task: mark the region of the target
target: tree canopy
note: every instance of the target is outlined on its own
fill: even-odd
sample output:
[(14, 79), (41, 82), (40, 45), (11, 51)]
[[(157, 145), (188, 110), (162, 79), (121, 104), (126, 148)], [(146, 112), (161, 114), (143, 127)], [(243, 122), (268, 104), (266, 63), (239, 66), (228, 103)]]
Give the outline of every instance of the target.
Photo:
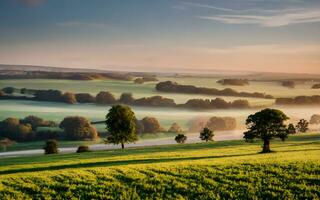
[(211, 141), (213, 141), (213, 135), (214, 137), (213, 131), (206, 127), (200, 132), (200, 138), (201, 140), (205, 140), (206, 142)]
[(97, 138), (98, 136), (98, 134), (95, 128), (95, 127), (92, 126), (88, 119), (83, 117), (77, 116), (72, 116), (70, 117), (66, 117), (60, 124), (60, 128), (64, 129), (64, 131), (66, 135), (67, 138), (73, 140), (79, 140), (88, 139), (93, 140)]
[(113, 105), (106, 116), (106, 128), (109, 134), (109, 135), (106, 140), (106, 143), (119, 144), (121, 144), (122, 149), (124, 148), (124, 144), (134, 142), (138, 140), (137, 136), (136, 123), (136, 118), (134, 113), (129, 106), (121, 105)]
[(248, 129), (249, 130), (244, 133), (244, 138), (247, 140), (251, 140), (255, 138), (259, 138), (263, 140), (264, 142), (263, 148), (262, 152), (267, 153), (267, 152), (271, 152), (270, 147), (270, 140), (277, 137), (283, 139), (285, 139), (288, 133), (287, 134), (287, 129), (285, 124), (283, 122), (289, 119), (282, 111), (268, 108), (251, 115), (247, 118), (246, 123)]

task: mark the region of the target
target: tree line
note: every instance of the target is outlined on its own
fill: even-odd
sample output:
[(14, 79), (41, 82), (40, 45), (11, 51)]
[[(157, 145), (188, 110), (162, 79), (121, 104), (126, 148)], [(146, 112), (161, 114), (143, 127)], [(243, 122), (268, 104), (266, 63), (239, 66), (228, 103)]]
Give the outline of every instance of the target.
[[(24, 88), (20, 89), (12, 87), (7, 87), (2, 89), (2, 92), (0, 92), (0, 100), (3, 99), (30, 100), (40, 101), (61, 102), (70, 104), (83, 103), (95, 103), (101, 105), (128, 104), (126, 105), (139, 106), (162, 107), (171, 107), (195, 109), (227, 109), (232, 108), (243, 109), (251, 107), (248, 100), (243, 100), (241, 99), (228, 102), (221, 98), (209, 99), (189, 99), (186, 103), (182, 104), (176, 104), (173, 99), (163, 97), (158, 95), (149, 97), (144, 97), (136, 99), (133, 97), (132, 93), (125, 93), (121, 94), (120, 98), (118, 99), (111, 93), (107, 91), (102, 91), (96, 94), (95, 96), (89, 93), (79, 93), (63, 92), (59, 90), (40, 90), (30, 89)], [(11, 95), (15, 93), (19, 93), (23, 95)]]

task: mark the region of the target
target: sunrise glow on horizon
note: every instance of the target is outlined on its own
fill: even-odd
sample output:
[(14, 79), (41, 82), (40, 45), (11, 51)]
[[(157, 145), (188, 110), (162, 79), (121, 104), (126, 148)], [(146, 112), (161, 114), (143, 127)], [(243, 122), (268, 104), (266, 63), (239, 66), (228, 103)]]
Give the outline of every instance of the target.
[(268, 1), (252, 0), (237, 1), (211, 0), (194, 1), (190, 0), (163, 0), (159, 1), (141, 0), (134, 1), (130, 0), (119, 1), (115, 0), (102, 1), (98, 0), (2, 0), (0, 4), (0, 17), (5, 20), (0, 20), (0, 64), (44, 65), (49, 66), (102, 69), (151, 71), (188, 70), (222, 70), (303, 73), (320, 73), (320, 2), (316, 0), (272, 0)]

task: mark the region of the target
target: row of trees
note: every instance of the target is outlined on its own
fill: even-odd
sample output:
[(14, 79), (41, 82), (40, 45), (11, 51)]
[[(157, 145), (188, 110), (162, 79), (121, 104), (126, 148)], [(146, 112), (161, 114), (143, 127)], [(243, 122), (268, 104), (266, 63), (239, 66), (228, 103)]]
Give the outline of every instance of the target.
[(14, 118), (8, 118), (0, 122), (0, 138), (6, 138), (13, 141), (22, 142), (39, 140), (56, 139), (79, 140), (93, 140), (98, 138), (98, 134), (95, 128), (91, 124), (87, 118), (81, 117), (66, 117), (59, 125), (52, 121), (47, 121), (43, 119), (36, 116), (31, 116), (26, 117), (22, 119)]
[[(141, 106), (164, 107), (182, 107), (194, 109), (217, 109), (238, 108), (236, 109), (250, 108), (249, 100), (241, 100), (241, 99), (228, 102), (221, 98), (209, 99), (189, 99), (186, 103), (182, 104), (176, 104), (173, 99), (167, 98), (160, 96), (143, 97), (141, 98), (135, 99), (131, 93), (125, 93), (121, 94), (120, 98), (116, 99), (114, 95), (107, 91), (101, 91), (95, 96), (88, 93), (79, 93), (63, 92), (59, 90), (40, 90), (28, 89), (24, 88), (20, 90), (16, 88), (10, 87), (1, 89), (7, 94), (11, 94), (19, 90), (23, 94), (28, 94), (29, 96), (4, 95), (4, 99), (25, 99), (41, 101), (45, 101), (62, 102), (71, 104), (80, 103), (94, 103), (102, 105), (111, 105), (119, 103), (123, 104)], [(30, 97), (31, 94), (35, 97)]]

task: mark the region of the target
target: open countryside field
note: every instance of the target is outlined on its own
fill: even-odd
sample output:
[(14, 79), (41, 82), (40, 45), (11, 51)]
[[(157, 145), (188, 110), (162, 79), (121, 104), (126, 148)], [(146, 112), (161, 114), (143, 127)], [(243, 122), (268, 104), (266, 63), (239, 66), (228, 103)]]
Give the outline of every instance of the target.
[(80, 154), (75, 154), (40, 156), (13, 158), (0, 159), (0, 198), (5, 199), (137, 199), (141, 198), (146, 199), (231, 199), (320, 199), (320, 134), (312, 134), (291, 135), (285, 143), (278, 140), (272, 141), (271, 147), (276, 153), (264, 154), (257, 153), (261, 150), (261, 142), (247, 143), (240, 141), (229, 141), (178, 145), (158, 146), (146, 148), (137, 148), (121, 150), (99, 151)]
[[(229, 101), (240, 99), (247, 99), (252, 106), (270, 106), (274, 103), (273, 99), (235, 97), (216, 96), (193, 94), (178, 94), (158, 92), (155, 89), (156, 82), (149, 82), (142, 84), (136, 84), (131, 81), (109, 80), (78, 81), (70, 80), (31, 79), (22, 79), (20, 80), (0, 80), (0, 88), (11, 86), (9, 87), (36, 89), (57, 89), (65, 92), (67, 91), (75, 93), (90, 93), (94, 95), (101, 91), (109, 91), (118, 98), (122, 93), (129, 92), (136, 98), (158, 95), (165, 97), (174, 99), (176, 103), (185, 103), (187, 100), (197, 98), (208, 99), (212, 99), (219, 97)], [(24, 117), (31, 114), (55, 121), (61, 121), (65, 116), (76, 115), (83, 115), (93, 120), (100, 120), (104, 118), (109, 106), (100, 106), (91, 104), (71, 105), (61, 103), (6, 100), (2, 100), (0, 106), (0, 120), (10, 117)], [(187, 84), (223, 89), (227, 87), (238, 91), (255, 92), (261, 92), (272, 95), (276, 97), (291, 97), (299, 95), (318, 95), (318, 90), (311, 89), (313, 82), (306, 82), (297, 84), (295, 88), (291, 89), (283, 86), (278, 82), (250, 81), (250, 84), (245, 86), (223, 86), (217, 83), (220, 78), (184, 77), (158, 77), (159, 81), (165, 81), (169, 80), (177, 82), (181, 84)], [(142, 118), (146, 116), (152, 116), (157, 117), (163, 126), (167, 128), (174, 122), (179, 123), (184, 129), (188, 129), (188, 122), (192, 119), (201, 117), (218, 116), (231, 116), (236, 117), (239, 122), (239, 128), (243, 129), (245, 118), (257, 110), (250, 109), (234, 110), (223, 109), (215, 110), (200, 110), (167, 108), (133, 107), (138, 118)], [(304, 107), (298, 107), (294, 106), (281, 108), (291, 117), (294, 122), (302, 118), (309, 119), (311, 115), (320, 113), (319, 108), (310, 106)]]

